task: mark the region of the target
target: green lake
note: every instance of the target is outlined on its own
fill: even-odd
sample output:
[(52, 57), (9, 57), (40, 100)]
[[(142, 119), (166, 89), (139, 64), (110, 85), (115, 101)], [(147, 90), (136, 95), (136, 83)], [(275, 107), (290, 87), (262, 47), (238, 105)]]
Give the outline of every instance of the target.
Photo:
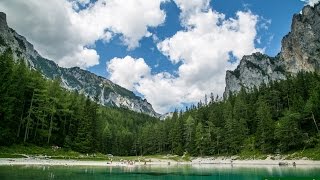
[(280, 167), (276, 166), (262, 167), (258, 166), (244, 167), (237, 167), (213, 165), (195, 166), (182, 165), (180, 166), (151, 166), (129, 167), (108, 167), (60, 166), (0, 166), (0, 180), (7, 180), (26, 179), (37, 180), (48, 179), (71, 180), (77, 180), (92, 179), (96, 180), (109, 179), (113, 180), (132, 179), (147, 179), (151, 180), (156, 179), (180, 179), (221, 180), (225, 179), (236, 180), (279, 180), (296, 180), (301, 179), (320, 180), (320, 167)]

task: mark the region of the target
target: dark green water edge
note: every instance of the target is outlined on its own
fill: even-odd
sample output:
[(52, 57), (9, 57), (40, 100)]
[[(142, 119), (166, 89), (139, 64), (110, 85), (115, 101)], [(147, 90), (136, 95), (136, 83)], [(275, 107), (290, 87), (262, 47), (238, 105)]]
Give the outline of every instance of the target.
[(242, 167), (220, 166), (211, 165), (197, 166), (188, 165), (178, 166), (149, 166), (127, 167), (91, 167), (69, 166), (25, 166), (0, 166), (0, 180), (7, 180), (30, 179), (34, 180), (43, 179), (73, 180), (92, 179), (98, 180), (107, 179), (115, 179), (119, 180), (126, 179), (188, 179), (200, 179), (204, 180), (207, 179), (220, 180), (224, 179), (237, 180), (279, 180), (294, 180), (292, 179), (301, 180), (299, 179), (308, 180), (320, 180), (320, 167), (280, 167), (276, 166), (264, 167)]

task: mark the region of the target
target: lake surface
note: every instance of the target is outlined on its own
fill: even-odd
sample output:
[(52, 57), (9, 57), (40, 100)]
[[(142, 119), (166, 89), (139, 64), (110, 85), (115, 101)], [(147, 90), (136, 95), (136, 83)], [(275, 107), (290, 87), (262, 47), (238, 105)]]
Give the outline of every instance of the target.
[(113, 180), (134, 179), (162, 180), (177, 179), (191, 180), (195, 179), (206, 180), (221, 180), (225, 179), (236, 180), (263, 180), (267, 179), (269, 180), (282, 179), (286, 180), (311, 179), (320, 180), (320, 167), (280, 167), (276, 166), (262, 167), (253, 166), (249, 167), (237, 167), (214, 165), (199, 165), (197, 166), (186, 165), (182, 166), (152, 166), (130, 167), (91, 167), (48, 166), (0, 166), (0, 180), (32, 179), (33, 180), (47, 179), (70, 180), (77, 180), (92, 179), (96, 180), (109, 179)]

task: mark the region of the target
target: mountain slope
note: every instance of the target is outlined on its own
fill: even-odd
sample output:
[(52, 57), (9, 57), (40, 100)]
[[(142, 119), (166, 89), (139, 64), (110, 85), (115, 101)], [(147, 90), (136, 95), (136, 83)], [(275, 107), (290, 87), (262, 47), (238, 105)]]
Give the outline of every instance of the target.
[(224, 94), (224, 98), (228, 96), (229, 92), (239, 92), (242, 87), (248, 90), (263, 83), (267, 84), (271, 81), (283, 80), (286, 79), (286, 75), (294, 75), (301, 71), (312, 72), (320, 70), (320, 5), (318, 2), (314, 7), (308, 6), (304, 7), (301, 14), (294, 14), (292, 24), (291, 31), (283, 38), (281, 52), (275, 57), (271, 57), (258, 53), (243, 57), (238, 66), (234, 71), (226, 71), (226, 86)]
[(45, 77), (50, 79), (61, 78), (62, 84), (61, 84), (64, 88), (84, 94), (88, 96), (92, 99), (98, 98), (98, 103), (104, 105), (108, 105), (127, 108), (134, 111), (144, 113), (153, 116), (159, 116), (152, 108), (151, 104), (137, 96), (132, 92), (102, 77), (76, 67), (70, 68), (64, 68), (60, 67), (54, 62), (43, 57), (34, 49), (33, 45), (26, 40), (26, 38), (20, 35), (12, 29), (8, 27), (5, 13), (0, 12), (0, 53), (4, 52), (7, 48), (11, 48), (14, 54), (15, 59), (24, 59), (28, 65), (30, 67), (40, 71)]

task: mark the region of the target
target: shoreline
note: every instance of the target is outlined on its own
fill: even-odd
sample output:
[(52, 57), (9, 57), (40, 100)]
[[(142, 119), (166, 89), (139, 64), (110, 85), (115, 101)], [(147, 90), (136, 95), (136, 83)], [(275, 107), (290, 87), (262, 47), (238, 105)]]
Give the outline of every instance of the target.
[(151, 161), (143, 162), (135, 162), (117, 161), (113, 162), (107, 161), (82, 160), (77, 160), (69, 159), (71, 160), (49, 159), (27, 158), (0, 158), (0, 166), (23, 165), (30, 165), (53, 166), (89, 166), (112, 167), (126, 167), (159, 166), (165, 166), (167, 167), (180, 165), (203, 166), (217, 166), (230, 167), (237, 166), (235, 167), (256, 166), (276, 166), (280, 167), (279, 162), (286, 164), (281, 166), (286, 167), (294, 167), (293, 165), (294, 161), (297, 167), (309, 166), (320, 167), (320, 161), (306, 160), (236, 160), (226, 159), (202, 158), (197, 158), (191, 161), (180, 162), (172, 160), (158, 159), (151, 159)]

